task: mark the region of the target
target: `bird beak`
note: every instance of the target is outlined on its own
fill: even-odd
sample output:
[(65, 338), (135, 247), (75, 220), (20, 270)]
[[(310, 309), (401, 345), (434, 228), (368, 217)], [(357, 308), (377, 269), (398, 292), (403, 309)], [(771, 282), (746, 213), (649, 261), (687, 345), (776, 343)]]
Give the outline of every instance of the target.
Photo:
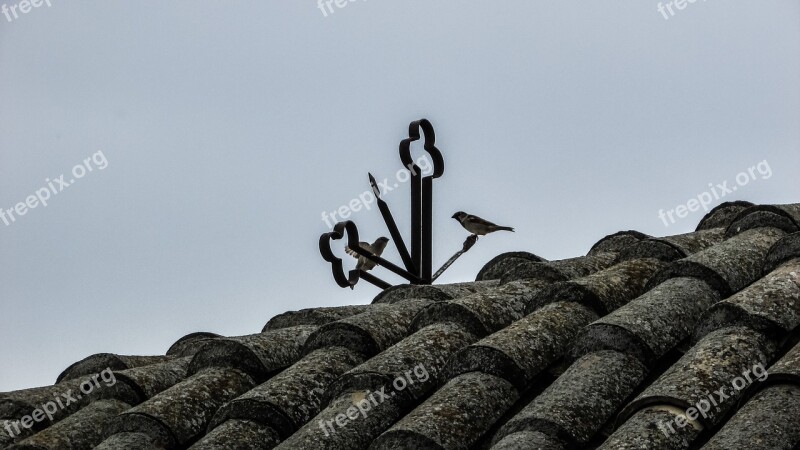
[(454, 219), (457, 219), (457, 214), (453, 214), (453, 216), (450, 216)]

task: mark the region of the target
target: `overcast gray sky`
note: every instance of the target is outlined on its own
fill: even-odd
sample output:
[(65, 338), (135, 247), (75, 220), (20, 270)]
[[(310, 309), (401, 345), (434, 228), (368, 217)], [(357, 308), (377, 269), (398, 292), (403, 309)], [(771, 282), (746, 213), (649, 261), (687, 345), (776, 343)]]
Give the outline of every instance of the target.
[[(738, 198), (762, 203), (800, 202), (800, 58), (800, 3), (795, 0), (703, 0), (659, 12), (657, 1), (589, 2), (358, 0), (323, 12), (313, 0), (274, 2), (219, 2), (50, 1), (23, 14), (19, 0), (2, 0), (10, 9), (0, 17), (0, 208), (8, 210), (52, 186), (46, 208), (37, 198), (0, 227), (0, 392), (51, 383), (71, 363), (96, 352), (143, 355), (163, 354), (172, 342), (194, 330), (236, 335), (258, 332), (270, 317), (290, 309), (370, 302), (379, 290), (363, 282), (353, 291), (337, 287), (317, 248), (318, 235), (328, 230), (320, 215), (345, 205), (368, 188), (366, 171), (391, 181), (400, 166), (397, 147), (411, 121), (425, 116), (433, 122), (446, 163), (445, 175), (435, 182), (434, 263), (437, 267), (458, 249), (467, 234), (450, 216), (460, 209), (518, 229), (485, 237), (447, 272), (441, 282), (470, 281), (490, 258), (505, 251), (526, 250), (553, 260), (580, 255), (604, 235), (628, 228), (660, 236), (692, 231), (705, 211), (674, 211), (675, 224), (657, 215), (713, 193), (719, 183), (738, 189), (708, 205)], [(365, 240), (387, 233), (374, 208), (353, 215)], [(385, 195), (405, 233), (408, 226), (408, 184)], [(387, 257), (400, 262), (392, 248)]]

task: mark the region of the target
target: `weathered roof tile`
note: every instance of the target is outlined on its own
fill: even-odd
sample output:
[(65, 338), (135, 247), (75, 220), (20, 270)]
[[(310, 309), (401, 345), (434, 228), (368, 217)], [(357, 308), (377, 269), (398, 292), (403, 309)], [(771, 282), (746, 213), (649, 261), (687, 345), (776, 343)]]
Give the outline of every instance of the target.
[(652, 275), (663, 266), (662, 262), (655, 259), (637, 259), (623, 262), (590, 275), (565, 282), (557, 283), (536, 292), (528, 302), (527, 311), (530, 312), (548, 303), (558, 301), (573, 301), (582, 303), (594, 309), (598, 314), (603, 315), (618, 308), (642, 293), (646, 284)]
[(301, 325), (244, 336), (215, 339), (209, 341), (196, 353), (189, 365), (188, 372), (191, 375), (210, 367), (229, 367), (241, 370), (258, 380), (266, 379), (270, 374), (289, 366), (300, 359), (302, 349), (309, 337), (318, 327), (310, 325)]
[(447, 322), (429, 325), (419, 330), (383, 352), (343, 374), (329, 392), (335, 397), (342, 393), (368, 389), (376, 390), (399, 379), (404, 380), (408, 385), (403, 391), (416, 399), (422, 398), (435, 388), (447, 361), (456, 351), (476, 340), (474, 335), (462, 327), (454, 323)]
[(744, 232), (726, 240), (719, 244), (670, 264), (653, 276), (649, 283), (649, 287), (654, 287), (670, 278), (681, 277), (693, 277), (703, 280), (720, 293), (722, 297), (727, 297), (760, 278), (764, 262), (770, 247), (778, 241), (785, 234), (780, 230), (773, 228), (758, 228)]
[(281, 439), (285, 439), (319, 412), (324, 400), (324, 396), (333, 381), (350, 369), (363, 361), (363, 356), (343, 347), (329, 347), (312, 352), (284, 371), (226, 404), (216, 412), (209, 428), (213, 429), (232, 419), (243, 419), (269, 426)]
[(719, 299), (718, 294), (704, 282), (693, 278), (680, 277), (667, 280), (629, 303), (585, 327), (580, 334), (571, 352), (575, 358), (594, 351), (604, 349), (613, 349), (630, 354), (649, 366), (690, 335), (702, 313)]
[(596, 312), (582, 304), (571, 302), (557, 302), (548, 305), (467, 347), (457, 353), (450, 361), (448, 371), (450, 377), (473, 371), (479, 371), (501, 377), (512, 383), (520, 390), (524, 390), (534, 378), (565, 354), (570, 343), (581, 328), (597, 318)]
[(191, 360), (190, 356), (189, 357), (176, 358), (157, 364), (137, 368), (114, 372), (117, 381), (127, 385), (140, 396), (138, 403), (150, 398), (183, 380), (187, 374), (187, 369)]
[(208, 332), (196, 332), (183, 336), (170, 346), (165, 355), (176, 357), (181, 357), (192, 356), (209, 340), (223, 337), (217, 334)]
[(665, 261), (675, 261), (708, 248), (721, 242), (724, 237), (724, 228), (715, 228), (678, 235), (659, 238), (643, 239), (623, 249), (619, 255), (619, 261), (644, 258), (653, 258)]
[(372, 303), (394, 303), (408, 299), (426, 299), (436, 301), (444, 301), (472, 294), (488, 292), (497, 287), (500, 282), (497, 280), (493, 279), (491, 280), (435, 285), (414, 285), (406, 284), (394, 286), (383, 291), (374, 298)]
[(132, 356), (118, 355), (107, 353), (99, 353), (88, 357), (71, 365), (61, 373), (57, 379), (56, 383), (98, 373), (108, 368), (112, 370), (122, 370), (155, 364), (167, 361), (172, 358), (165, 356)]
[(742, 407), (708, 443), (704, 446), (702, 450), (723, 450), (752, 448), (775, 449), (790, 449), (800, 441), (800, 386), (794, 385), (776, 385), (768, 388), (760, 392)]
[[(752, 381), (736, 388), (745, 370), (749, 375), (754, 366), (766, 366), (774, 346), (764, 335), (745, 327), (732, 327), (715, 331), (707, 335), (693, 347), (676, 363), (640, 394), (625, 409), (621, 415), (623, 419), (631, 416), (634, 412), (647, 406), (665, 404), (687, 409), (703, 402), (716, 404), (696, 420), (706, 425), (715, 425), (720, 421), (726, 412), (735, 407), (737, 399), (741, 397), (743, 388), (749, 386)], [(722, 395), (716, 394), (722, 389)]]
[(626, 231), (621, 231), (604, 237), (593, 245), (587, 254), (587, 256), (592, 256), (597, 253), (606, 252), (618, 253), (628, 246), (631, 245), (640, 240), (652, 237), (640, 232), (632, 230), (628, 230)]
[(107, 436), (109, 424), (116, 415), (130, 408), (129, 404), (114, 399), (95, 401), (71, 416), (9, 448), (9, 450), (56, 450), (86, 448), (92, 448), (104, 440)]
[(501, 284), (519, 280), (538, 280), (551, 282), (568, 280), (574, 278), (583, 277), (607, 268), (613, 265), (617, 258), (617, 254), (610, 252), (598, 252), (591, 255), (547, 262), (537, 262), (522, 260), (515, 265), (511, 265), (501, 278)]
[(620, 425), (597, 450), (635, 450), (648, 449), (671, 450), (684, 450), (690, 448), (690, 443), (696, 439), (702, 430), (702, 425), (698, 428), (692, 423), (682, 422), (682, 427), (674, 423), (676, 415), (683, 413), (679, 408), (667, 406), (652, 406), (639, 411)]
[(556, 269), (570, 279), (588, 276), (610, 267), (614, 264), (618, 254), (611, 252), (593, 252), (592, 254), (582, 257), (578, 257), (552, 261), (548, 263), (549, 266)]
[(52, 423), (57, 422), (79, 410), (97, 399), (112, 397), (134, 404), (140, 397), (126, 385), (112, 380), (99, 382), (99, 377), (97, 373), (93, 377), (87, 376), (62, 382), (54, 385), (28, 389), (9, 393), (0, 400), (0, 418), (17, 421), (26, 416), (32, 416), (36, 410), (48, 403), (52, 403), (58, 406), (52, 416), (52, 420), (41, 420), (33, 423), (32, 430), (37, 431), (42, 430)]
[(165, 446), (156, 441), (147, 434), (138, 432), (124, 432), (113, 434), (97, 446), (94, 450), (118, 450), (122, 449), (131, 450), (166, 450)]
[(777, 205), (758, 205), (750, 207), (740, 212), (726, 230), (726, 236), (730, 237), (745, 231), (762, 227), (772, 227), (782, 230), (787, 233), (792, 233), (800, 231), (800, 203), (795, 204)]
[(270, 427), (254, 422), (246, 420), (232, 419), (211, 430), (199, 441), (190, 447), (191, 450), (219, 450), (223, 449), (250, 450), (270, 450), (280, 443), (280, 438), (276, 432)]
[(348, 317), (365, 312), (369, 306), (367, 305), (354, 305), (352, 306), (330, 307), (310, 308), (297, 311), (292, 311), (284, 313), (274, 317), (267, 322), (261, 331), (263, 332), (302, 325), (314, 325), (319, 326)]
[(410, 299), (402, 302), (391, 304), (376, 304), (362, 313), (323, 325), (309, 337), (305, 345), (304, 352), (307, 353), (317, 349), (332, 346), (341, 346), (368, 356), (372, 356), (384, 350), (407, 336), (414, 316), (431, 301), (426, 299)]
[(796, 232), (785, 236), (773, 245), (768, 252), (762, 271), (763, 274), (768, 274), (784, 263), (795, 258), (800, 258), (800, 232)]
[(569, 369), (550, 386), (517, 414), (495, 435), (495, 442), (512, 433), (523, 431), (538, 431), (566, 442), (568, 446), (585, 445), (591, 438), (634, 391), (647, 374), (647, 369), (637, 360), (625, 354), (614, 351), (601, 351), (583, 356), (572, 364)]
[(696, 333), (699, 338), (714, 330), (728, 326), (743, 325), (778, 336), (782, 336), (790, 332), (800, 324), (800, 257), (785, 263), (767, 275), (736, 294), (715, 304), (705, 312)]
[(518, 398), (517, 390), (509, 383), (501, 378), (478, 372), (472, 372), (455, 377), (424, 402), (375, 440), (370, 447), (371, 450), (392, 450), (400, 448), (432, 448), (455, 449), (468, 447), (479, 439), (511, 406)]
[(503, 274), (512, 266), (517, 264), (522, 261), (541, 262), (546, 262), (547, 260), (529, 252), (508, 252), (497, 256), (484, 265), (476, 277), (476, 281), (482, 281), (502, 278)]
[(129, 432), (138, 432), (146, 434), (155, 442), (169, 449), (184, 447), (203, 435), (215, 411), (225, 403), (252, 388), (255, 384), (252, 378), (237, 369), (212, 367), (204, 369), (182, 382), (116, 417), (113, 425), (114, 433)]
[(565, 450), (565, 445), (559, 440), (540, 432), (521, 431), (508, 435), (491, 447), (491, 450)]
[(777, 362), (768, 369), (769, 377), (767, 381), (768, 384), (785, 383), (792, 383), (800, 386), (800, 342), (792, 348)]
[(724, 202), (714, 208), (703, 217), (696, 228), (697, 231), (715, 228), (727, 228), (735, 219), (739, 213), (753, 205), (752, 203), (744, 201), (734, 201), (732, 202)]
[(391, 395), (392, 391), (390, 386), (378, 391), (360, 391), (345, 393), (331, 401), (319, 414), (295, 433), (275, 448), (285, 450), (308, 449), (331, 449), (354, 450), (367, 448), (373, 440), (400, 418), (413, 406), (409, 401), (409, 396)]
[(529, 281), (518, 281), (505, 284), (490, 292), (469, 295), (449, 301), (431, 303), (421, 310), (413, 320), (413, 329), (418, 329), (431, 324), (442, 322), (454, 322), (458, 323), (477, 335), (482, 336), (500, 329), (519, 319), (524, 316), (526, 305), (526, 298), (547, 283), (536, 280)]

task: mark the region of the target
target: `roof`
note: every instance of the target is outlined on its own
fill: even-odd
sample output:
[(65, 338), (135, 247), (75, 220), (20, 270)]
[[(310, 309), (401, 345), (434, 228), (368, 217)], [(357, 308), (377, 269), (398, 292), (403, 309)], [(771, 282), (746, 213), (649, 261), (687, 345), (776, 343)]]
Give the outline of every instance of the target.
[(259, 333), (228, 338), (211, 333), (194, 333), (175, 342), (163, 356), (93, 355), (66, 368), (54, 385), (0, 394), (0, 448), (23, 449), (218, 449), (387, 449), (406, 448), (439, 449), (694, 448), (715, 449), (745, 448), (790, 449), (800, 444), (800, 220), (800, 205), (755, 205), (729, 201), (708, 212), (694, 232), (658, 238), (627, 230), (600, 239), (585, 256), (550, 262), (530, 252), (505, 253), (488, 262), (473, 282), (428, 286), (398, 285), (379, 294), (369, 305), (315, 308), (288, 312), (272, 318)]

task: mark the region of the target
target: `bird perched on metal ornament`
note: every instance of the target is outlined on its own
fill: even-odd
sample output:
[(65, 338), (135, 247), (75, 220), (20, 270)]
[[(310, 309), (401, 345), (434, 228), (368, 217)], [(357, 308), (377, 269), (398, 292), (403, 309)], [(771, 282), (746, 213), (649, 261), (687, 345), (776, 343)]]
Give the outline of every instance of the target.
[(509, 231), (514, 232), (513, 227), (501, 226), (497, 225), (482, 218), (477, 216), (468, 214), (462, 211), (458, 211), (451, 217), (458, 221), (469, 232), (477, 236), (482, 236), (497, 231)]
[[(367, 242), (359, 242), (359, 247), (371, 253), (376, 256), (380, 256), (384, 250), (389, 240), (387, 237), (379, 237), (374, 243), (370, 244)], [(372, 261), (360, 255), (348, 247), (346, 247), (345, 252), (358, 260), (356, 269), (367, 271), (375, 267), (376, 264)]]

